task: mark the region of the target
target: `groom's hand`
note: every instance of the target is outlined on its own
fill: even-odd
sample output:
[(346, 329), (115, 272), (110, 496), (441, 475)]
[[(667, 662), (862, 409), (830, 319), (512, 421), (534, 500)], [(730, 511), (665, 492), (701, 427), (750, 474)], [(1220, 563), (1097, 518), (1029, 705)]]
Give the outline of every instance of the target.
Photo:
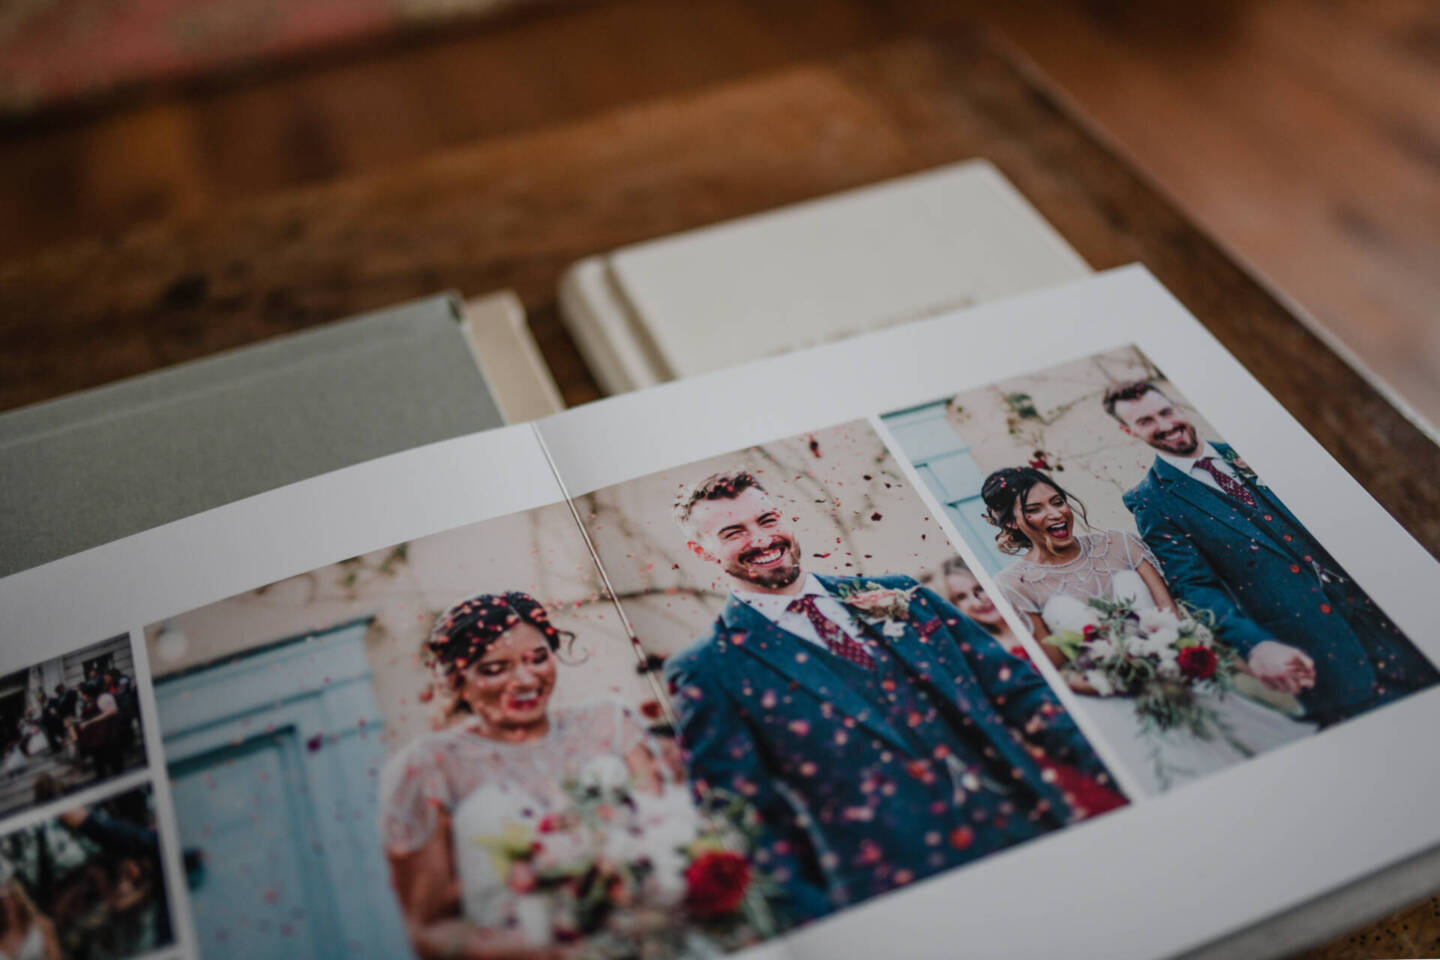
[(1252, 674), (1271, 688), (1292, 694), (1298, 694), (1315, 685), (1315, 670), (1313, 660), (1300, 649), (1270, 639), (1257, 644), (1252, 650), (1248, 659), (1248, 665)]

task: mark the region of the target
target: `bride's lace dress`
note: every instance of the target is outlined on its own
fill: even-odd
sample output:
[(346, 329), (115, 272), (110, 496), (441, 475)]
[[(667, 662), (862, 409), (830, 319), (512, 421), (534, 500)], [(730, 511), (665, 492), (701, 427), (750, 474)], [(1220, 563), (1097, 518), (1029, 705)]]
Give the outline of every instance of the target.
[[(488, 841), (517, 828), (534, 830), (548, 814), (563, 812), (572, 804), (565, 783), (594, 781), (616, 788), (630, 779), (626, 758), (637, 745), (646, 745), (656, 757), (659, 753), (633, 715), (619, 703), (607, 700), (551, 711), (548, 731), (541, 739), (515, 744), (497, 741), (479, 734), (473, 721), (419, 737), (389, 760), (381, 774), (381, 832), (387, 853), (404, 855), (425, 846), (448, 814), (463, 916), (481, 927), (521, 930), (531, 944), (544, 945), (551, 937), (544, 896), (511, 891)], [(696, 816), (687, 790), (681, 784), (666, 784), (660, 795), (635, 791), (637, 829), (609, 841), (655, 845), (657, 858), (694, 836)], [(563, 834), (546, 834), (547, 855), (563, 860), (592, 856), (599, 851), (574, 847), (577, 839)], [(663, 889), (665, 880), (681, 875), (679, 867), (655, 870), (657, 889), (648, 891), (651, 901), (678, 897), (684, 890)]]
[[(1097, 618), (1088, 601), (1131, 599), (1137, 609), (1155, 608), (1153, 597), (1138, 571), (1143, 562), (1162, 570), (1146, 543), (1133, 533), (1111, 530), (1078, 535), (1081, 551), (1075, 559), (1062, 564), (1038, 564), (1021, 558), (996, 576), (1006, 598), (1022, 613), (1039, 616), (1049, 632), (1081, 631)], [(1127, 697), (1082, 696), (1081, 721), (1096, 730), (1127, 773), (1147, 793), (1156, 793), (1245, 759), (1247, 755), (1223, 737), (1201, 740), (1181, 729), (1143, 735), (1132, 703)], [(1234, 692), (1226, 696), (1203, 695), (1236, 740), (1258, 754), (1313, 733), (1313, 725), (1294, 720), (1274, 706)]]

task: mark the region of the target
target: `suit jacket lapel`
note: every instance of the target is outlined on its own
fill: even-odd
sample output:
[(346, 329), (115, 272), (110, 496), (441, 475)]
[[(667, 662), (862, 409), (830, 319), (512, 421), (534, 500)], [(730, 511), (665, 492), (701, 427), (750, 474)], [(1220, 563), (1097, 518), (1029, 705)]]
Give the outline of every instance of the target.
[[(911, 672), (934, 689), (943, 703), (959, 704), (963, 699), (952, 675), (954, 670), (946, 668), (942, 651), (933, 645), (923, 642), (916, 631), (913, 618), (902, 621), (903, 633), (893, 637), (885, 637), (880, 628), (871, 626), (858, 616), (854, 617), (873, 644), (881, 645), (909, 668)], [(840, 578), (819, 577), (821, 581), (832, 594)]]
[(911, 619), (900, 621), (904, 632), (893, 637), (885, 636), (880, 628), (874, 627), (858, 617), (856, 619), (872, 644), (882, 645), (894, 656), (907, 666), (912, 673), (935, 688), (941, 698), (952, 703), (959, 699), (959, 691), (948, 670), (942, 668), (940, 652), (932, 645), (924, 643), (920, 638)]
[(902, 750), (910, 750), (908, 742), (879, 713), (874, 705), (825, 664), (827, 654), (819, 650), (808, 640), (783, 630), (753, 608), (731, 595), (721, 615), (722, 625), (740, 637), (732, 636), (730, 642), (746, 653), (767, 664), (822, 701), (830, 703), (841, 717), (851, 717)]
[[(963, 655), (947, 656), (944, 645), (929, 644), (921, 639), (912, 619), (903, 620), (904, 632), (894, 637), (884, 637), (879, 629), (864, 625), (874, 642), (881, 644), (908, 667), (918, 680), (932, 688), (938, 705), (961, 718), (962, 723), (967, 719), (975, 724), (974, 735), (982, 737), (1012, 766), (1032, 770), (1035, 778), (1030, 782), (1034, 788), (1062, 808), (1069, 804), (1057, 790), (1042, 779), (1033, 759), (1014, 737), (1014, 732), (994, 702), (975, 677)], [(969, 676), (973, 689), (962, 692), (963, 676)]]
[(1277, 542), (1271, 533), (1250, 520), (1236, 502), (1226, 494), (1184, 474), (1167, 461), (1157, 457), (1152, 468), (1159, 483), (1196, 508), (1217, 521), (1230, 527), (1242, 536), (1264, 545), (1288, 557), (1289, 553)]
[[(1260, 504), (1284, 517), (1289, 523), (1303, 530), (1304, 528), (1289, 510), (1272, 492), (1269, 487), (1261, 483), (1258, 479), (1240, 474), (1240, 479)], [(1212, 445), (1224, 456), (1235, 454), (1233, 448), (1226, 444), (1217, 442)]]
[[(1058, 790), (1044, 781), (1033, 759), (1014, 737), (1013, 732), (971, 670), (964, 656), (957, 651), (947, 654), (947, 644), (934, 644), (922, 639), (916, 627), (912, 605), (911, 615), (901, 622), (904, 631), (892, 637), (884, 636), (881, 628), (870, 625), (858, 616), (854, 617), (872, 643), (883, 647), (906, 666), (919, 682), (932, 688), (938, 706), (960, 717), (962, 725), (966, 718), (975, 723), (975, 734), (983, 738), (1012, 766), (1032, 771), (1034, 788), (1063, 810), (1068, 804)], [(821, 582), (832, 594), (843, 578), (820, 577)], [(961, 689), (967, 675), (975, 688), (967, 692)], [(899, 746), (907, 747), (903, 741), (892, 737)]]

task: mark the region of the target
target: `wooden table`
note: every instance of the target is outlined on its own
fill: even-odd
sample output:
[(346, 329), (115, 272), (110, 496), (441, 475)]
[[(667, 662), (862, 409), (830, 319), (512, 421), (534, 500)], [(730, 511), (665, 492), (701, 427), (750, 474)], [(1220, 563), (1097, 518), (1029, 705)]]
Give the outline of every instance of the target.
[[(569, 405), (593, 400), (599, 391), (558, 318), (555, 289), (561, 272), (578, 258), (614, 247), (971, 157), (991, 159), (1094, 268), (1142, 261), (1429, 551), (1440, 554), (1440, 451), (1238, 265), (1083, 126), (1012, 50), (984, 31), (952, 30), (878, 45), (449, 152), (371, 175), (264, 199), (194, 219), (143, 226), (115, 239), (75, 243), (0, 266), (0, 410), (448, 288), (474, 295), (509, 286), (523, 298), (535, 334)], [(1396, 955), (1383, 927), (1322, 949), (1326, 957)], [(1434, 924), (1428, 904), (1390, 924)]]

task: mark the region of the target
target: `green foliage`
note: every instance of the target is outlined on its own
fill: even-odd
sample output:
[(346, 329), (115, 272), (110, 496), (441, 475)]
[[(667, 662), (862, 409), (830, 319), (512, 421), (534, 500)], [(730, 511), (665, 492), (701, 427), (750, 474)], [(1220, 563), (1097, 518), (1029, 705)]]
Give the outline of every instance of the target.
[(1040, 414), (1034, 404), (1033, 399), (1028, 393), (1017, 392), (1004, 395), (1004, 400), (1017, 418), (1029, 420), (1040, 420)]

